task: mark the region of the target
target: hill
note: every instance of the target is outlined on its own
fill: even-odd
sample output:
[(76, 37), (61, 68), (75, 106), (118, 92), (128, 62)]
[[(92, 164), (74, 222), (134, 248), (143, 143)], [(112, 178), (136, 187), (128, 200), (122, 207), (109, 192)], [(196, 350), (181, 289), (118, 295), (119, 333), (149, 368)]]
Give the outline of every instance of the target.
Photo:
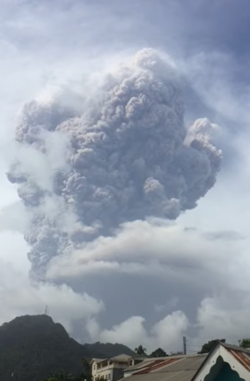
[[(39, 381), (58, 370), (64, 369), (66, 371), (76, 374), (81, 373), (83, 369), (81, 362), (83, 358), (88, 359), (95, 357), (100, 358), (111, 357), (123, 353), (130, 355), (135, 354), (132, 350), (125, 346), (120, 344), (104, 344), (98, 343), (81, 345), (70, 337), (62, 325), (54, 322), (51, 317), (45, 315), (27, 316), (18, 317), (8, 323), (3, 324), (0, 328), (0, 381), (7, 381), (11, 380), (14, 381)], [(15, 375), (11, 378), (12, 372)]]

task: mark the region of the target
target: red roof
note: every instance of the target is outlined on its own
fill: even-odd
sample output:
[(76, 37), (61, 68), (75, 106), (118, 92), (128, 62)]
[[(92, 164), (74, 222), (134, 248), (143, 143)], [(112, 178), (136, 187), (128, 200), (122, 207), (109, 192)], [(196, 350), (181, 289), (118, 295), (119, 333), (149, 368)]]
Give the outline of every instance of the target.
[(234, 357), (238, 362), (240, 362), (250, 373), (250, 354), (235, 350), (226, 348)]
[(162, 367), (164, 367), (173, 363), (181, 359), (178, 357), (175, 358), (167, 359), (163, 359), (155, 360), (151, 362), (143, 367), (138, 371), (134, 373), (134, 375), (145, 374), (149, 373), (158, 369)]

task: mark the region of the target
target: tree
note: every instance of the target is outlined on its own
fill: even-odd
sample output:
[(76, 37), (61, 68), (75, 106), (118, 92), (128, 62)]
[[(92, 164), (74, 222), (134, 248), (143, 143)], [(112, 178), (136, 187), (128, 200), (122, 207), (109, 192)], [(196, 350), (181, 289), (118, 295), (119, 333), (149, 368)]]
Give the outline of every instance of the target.
[(240, 347), (247, 349), (247, 348), (250, 349), (250, 338), (246, 338), (241, 340), (240, 341)]
[(139, 345), (134, 351), (139, 355), (146, 355), (146, 350), (147, 352), (146, 348), (145, 348), (141, 345)]
[[(83, 372), (82, 373), (78, 375), (74, 375), (63, 370), (52, 375), (48, 377), (45, 381), (90, 381), (92, 380), (91, 369), (89, 362), (84, 358), (83, 358), (81, 362), (83, 368)], [(105, 379), (101, 377), (100, 380), (104, 380)]]
[(74, 377), (72, 381), (91, 381), (92, 379), (92, 375), (90, 363), (84, 358), (83, 358), (81, 362), (83, 368), (83, 372), (80, 374)]
[(157, 349), (151, 353), (150, 357), (165, 357), (169, 355), (161, 348), (159, 348)]
[(48, 377), (47, 381), (73, 381), (74, 379), (73, 375), (69, 373), (62, 370), (63, 371), (60, 371)]
[(218, 343), (219, 342), (224, 342), (225, 344), (226, 340), (224, 339), (217, 339), (209, 341), (203, 345), (200, 352), (197, 353), (201, 354), (206, 353), (210, 353), (216, 346)]
[(80, 376), (81, 378), (82, 376), (82, 380), (84, 380), (91, 381), (92, 379), (92, 373), (90, 364), (84, 357), (81, 362), (83, 369), (83, 371)]

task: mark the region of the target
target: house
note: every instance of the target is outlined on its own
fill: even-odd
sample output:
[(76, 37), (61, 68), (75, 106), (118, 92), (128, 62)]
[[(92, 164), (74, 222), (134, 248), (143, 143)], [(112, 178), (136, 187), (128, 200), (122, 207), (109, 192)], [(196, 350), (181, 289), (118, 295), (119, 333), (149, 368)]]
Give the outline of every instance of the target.
[(215, 349), (209, 354), (199, 370), (197, 372), (195, 376), (191, 381), (250, 381), (250, 350), (231, 345), (224, 343), (218, 343)]
[(250, 350), (241, 348), (223, 343), (218, 343), (216, 347), (210, 354), (184, 355), (171, 356), (162, 358), (148, 358), (138, 364), (130, 366), (124, 370), (124, 380), (129, 381), (250, 381)]
[(124, 354), (122, 354), (112, 358), (100, 359), (92, 359), (91, 363), (92, 371), (92, 375), (93, 381), (99, 380), (99, 379), (111, 381), (116, 381), (122, 378), (123, 378), (123, 372), (129, 365), (134, 364), (133, 359), (132, 357)]
[(129, 365), (132, 366), (138, 365), (139, 364), (143, 361), (149, 358), (149, 356), (147, 355), (135, 355), (131, 357), (130, 357), (129, 361)]

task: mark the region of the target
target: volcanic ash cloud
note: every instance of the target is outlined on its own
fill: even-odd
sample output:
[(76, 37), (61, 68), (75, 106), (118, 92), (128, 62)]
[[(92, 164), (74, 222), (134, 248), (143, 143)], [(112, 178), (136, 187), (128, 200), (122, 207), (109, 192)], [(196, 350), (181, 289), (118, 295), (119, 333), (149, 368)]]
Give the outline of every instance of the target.
[(210, 123), (208, 119), (197, 119), (189, 129), (185, 128), (183, 120), (184, 112), (181, 83), (174, 65), (170, 60), (163, 58), (151, 49), (144, 49), (137, 53), (130, 64), (121, 66), (116, 71), (105, 76), (102, 86), (92, 92), (94, 98), (82, 104), (83, 108), (73, 107), (72, 92), (56, 95), (48, 101), (32, 101), (24, 105), (16, 127), (17, 157), (7, 176), (11, 182), (18, 184), (18, 193), (24, 204), (30, 217), (30, 222), (25, 237), (31, 248), (29, 255), (34, 271), (44, 268), (53, 257), (74, 249), (102, 235), (112, 235), (115, 229), (122, 223), (152, 216), (170, 219), (176, 219), (181, 212), (195, 207), (198, 199), (204, 196), (211, 187), (215, 184), (221, 161), (221, 152), (213, 143), (213, 136), (217, 126)]

